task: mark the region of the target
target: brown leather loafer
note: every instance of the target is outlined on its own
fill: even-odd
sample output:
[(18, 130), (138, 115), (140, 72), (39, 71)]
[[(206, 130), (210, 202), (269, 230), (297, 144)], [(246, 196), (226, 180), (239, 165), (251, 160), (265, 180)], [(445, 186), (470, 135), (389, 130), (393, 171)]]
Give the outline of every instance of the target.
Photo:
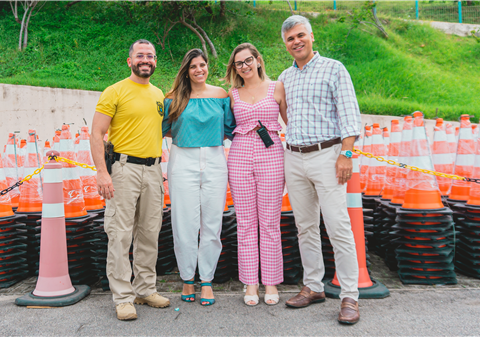
[(320, 303), (325, 301), (325, 292), (318, 293), (310, 290), (309, 286), (304, 286), (300, 293), (286, 301), (286, 306), (293, 308), (303, 308), (308, 306), (313, 303)]
[(350, 298), (344, 298), (342, 301), (341, 305), (341, 309), (339, 314), (338, 321), (343, 324), (348, 324), (352, 325), (358, 322), (360, 318), (358, 306), (358, 302)]

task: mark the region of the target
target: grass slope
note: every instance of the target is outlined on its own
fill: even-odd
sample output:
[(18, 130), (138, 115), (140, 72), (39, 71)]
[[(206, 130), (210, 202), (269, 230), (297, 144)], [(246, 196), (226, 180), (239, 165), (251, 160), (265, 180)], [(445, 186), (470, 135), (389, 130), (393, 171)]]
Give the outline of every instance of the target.
[[(386, 40), (359, 30), (353, 30), (344, 49), (339, 47), (349, 28), (348, 24), (335, 22), (329, 19), (332, 14), (326, 13), (311, 19), (315, 37), (314, 48), (324, 56), (334, 58), (343, 62), (351, 74), (362, 112), (375, 114), (400, 115), (420, 110), (433, 118), (438, 107), (440, 117), (456, 120), (461, 113), (480, 115), (480, 69), (477, 64), (480, 59), (480, 45), (472, 39), (446, 35), (425, 25), (391, 19), (386, 27), (391, 39)], [(130, 75), (126, 61), (129, 44), (139, 38), (145, 38), (155, 42), (156, 38), (149, 23), (141, 20), (140, 10), (148, 10), (148, 5), (131, 5), (114, 2), (90, 2), (78, 3), (66, 11), (64, 2), (49, 2), (30, 23), (28, 49), (22, 52), (17, 51), (19, 27), (5, 2), (0, 8), (0, 82), (5, 83), (93, 90), (100, 90)], [(293, 61), (286, 51), (279, 32), (283, 20), (289, 16), (289, 11), (273, 10), (261, 5), (252, 16), (243, 16), (253, 6), (235, 2), (227, 4), (229, 8), (238, 10), (237, 15), (228, 11), (226, 20), (213, 19), (205, 15), (199, 21), (212, 39), (219, 55), (218, 60), (211, 60), (209, 82), (219, 86), (230, 54), (238, 43), (249, 42), (255, 44), (265, 58), (267, 73), (275, 80)], [(200, 47), (200, 43), (192, 33), (182, 26), (177, 26), (171, 31), (165, 51), (158, 47), (158, 68), (151, 81), (165, 91), (169, 90), (184, 54), (191, 48)]]

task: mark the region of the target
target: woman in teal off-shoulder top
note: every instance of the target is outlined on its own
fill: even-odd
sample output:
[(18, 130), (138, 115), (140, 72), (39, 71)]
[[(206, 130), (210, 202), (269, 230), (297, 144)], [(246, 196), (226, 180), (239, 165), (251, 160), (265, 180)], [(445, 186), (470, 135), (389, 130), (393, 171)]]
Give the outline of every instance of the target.
[(163, 124), (164, 135), (170, 131), (173, 142), (171, 149), (167, 171), (171, 203), (172, 224), (174, 239), (174, 248), (180, 275), (184, 282), (182, 300), (192, 303), (195, 299), (194, 278), (197, 265), (202, 283), (201, 305), (210, 305), (215, 302), (211, 285), (222, 248), (220, 237), (223, 213), (226, 201), (228, 174), (223, 145), (224, 137), (232, 138), (232, 132), (235, 127), (235, 121), (230, 108), (230, 99), (225, 91), (221, 88), (206, 84), (208, 73), (208, 59), (200, 49), (193, 49), (186, 54), (175, 80), (174, 86), (165, 99), (165, 114)]

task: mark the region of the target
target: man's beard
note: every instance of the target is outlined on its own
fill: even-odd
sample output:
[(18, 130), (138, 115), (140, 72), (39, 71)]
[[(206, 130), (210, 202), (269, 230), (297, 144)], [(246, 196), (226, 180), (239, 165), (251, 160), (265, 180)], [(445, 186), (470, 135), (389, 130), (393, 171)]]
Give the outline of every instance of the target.
[[(139, 77), (144, 78), (149, 78), (154, 72), (156, 68), (155, 65), (150, 64), (146, 63), (140, 63), (137, 65), (132, 64), (131, 68), (134, 74)], [(144, 72), (140, 71), (139, 67), (144, 65), (146, 65), (150, 66), (150, 71), (148, 72)]]

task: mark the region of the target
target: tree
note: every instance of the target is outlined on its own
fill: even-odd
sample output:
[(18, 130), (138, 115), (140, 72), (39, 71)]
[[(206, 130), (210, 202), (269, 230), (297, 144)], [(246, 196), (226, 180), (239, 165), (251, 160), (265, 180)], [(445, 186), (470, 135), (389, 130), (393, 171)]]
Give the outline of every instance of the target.
[(209, 13), (210, 6), (207, 1), (172, 1), (170, 2), (163, 2), (154, 4), (156, 8), (151, 8), (149, 14), (155, 16), (151, 19), (158, 23), (157, 24), (154, 33), (157, 37), (157, 42), (161, 45), (162, 49), (165, 49), (166, 38), (175, 25), (180, 24), (186, 27), (195, 34), (202, 44), (202, 48), (205, 54), (208, 55), (207, 43), (214, 58), (218, 57), (215, 47), (205, 30), (197, 23), (196, 19), (199, 10), (204, 9)]
[[(28, 28), (31, 17), (34, 12), (35, 8), (37, 8), (37, 13), (44, 6), (45, 2), (39, 6), (40, 0), (22, 0), (24, 1), (15, 0), (13, 1), (10, 1), (10, 5), (16, 22), (21, 25), (20, 30), (18, 47), (20, 51), (25, 49), (27, 47), (28, 39)], [(24, 12), (21, 20), (19, 19), (19, 15), (18, 6), (19, 2)]]
[[(351, 12), (349, 12), (349, 16), (351, 20), (351, 26), (346, 37), (347, 40), (350, 34), (351, 30), (357, 28), (363, 31), (373, 35), (370, 31), (363, 29), (359, 28), (360, 25), (363, 25), (367, 27), (374, 27), (387, 39), (389, 38), (388, 34), (385, 30), (383, 26), (378, 18), (375, 9), (377, 4), (373, 1), (366, 1), (359, 10), (355, 9)], [(345, 18), (341, 18), (340, 21), (345, 21)]]

